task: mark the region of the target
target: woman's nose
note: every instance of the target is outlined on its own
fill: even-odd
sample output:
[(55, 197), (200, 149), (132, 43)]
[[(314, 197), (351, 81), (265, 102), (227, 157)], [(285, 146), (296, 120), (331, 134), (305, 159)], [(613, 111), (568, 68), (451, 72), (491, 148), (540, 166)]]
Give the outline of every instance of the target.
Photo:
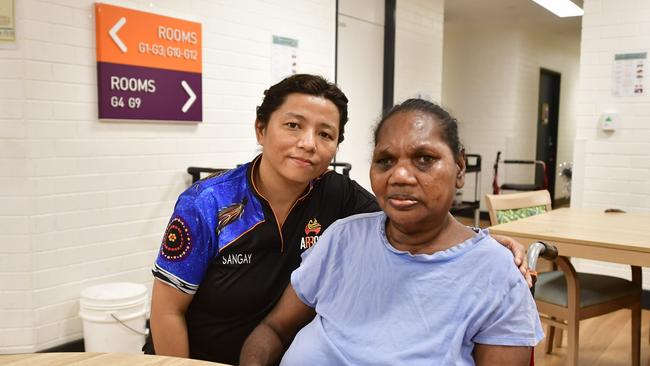
[(305, 149), (303, 150), (311, 151), (315, 150), (316, 146), (314, 132), (312, 131), (304, 131), (306, 132), (302, 133), (298, 142), (298, 147)]
[(404, 162), (398, 162), (395, 166), (392, 173), (390, 177), (390, 184), (411, 184), (416, 180), (408, 164)]

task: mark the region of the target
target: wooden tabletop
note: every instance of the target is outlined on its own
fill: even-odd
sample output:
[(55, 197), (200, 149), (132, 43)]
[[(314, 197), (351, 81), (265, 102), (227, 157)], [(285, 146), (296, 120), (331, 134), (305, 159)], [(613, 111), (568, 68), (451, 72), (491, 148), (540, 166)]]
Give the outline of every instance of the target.
[(513, 237), (525, 244), (538, 240), (546, 241), (558, 246), (561, 255), (637, 265), (650, 267), (650, 214), (634, 213), (607, 213), (599, 209), (562, 208), (538, 215), (515, 221), (490, 227), (490, 232)]
[(142, 366), (216, 366), (225, 364), (181, 358), (158, 356), (139, 354), (117, 353), (87, 353), (38, 353), (24, 354), (0, 355), (0, 365), (5, 366), (131, 366), (135, 365)]

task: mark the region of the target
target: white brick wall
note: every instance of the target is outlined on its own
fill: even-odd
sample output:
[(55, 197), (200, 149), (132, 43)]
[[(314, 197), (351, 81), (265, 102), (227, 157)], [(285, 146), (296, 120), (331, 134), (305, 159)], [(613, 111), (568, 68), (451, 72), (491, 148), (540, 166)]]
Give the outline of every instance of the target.
[[(581, 193), (571, 203), (574, 207), (619, 208), (632, 212), (650, 212), (650, 125), (647, 120), (650, 115), (650, 93), (637, 97), (614, 97), (611, 91), (613, 84), (614, 55), (618, 53), (641, 52), (650, 52), (650, 3), (646, 1), (585, 0), (584, 7), (581, 58), (580, 88), (577, 96), (578, 110), (578, 120), (576, 136), (581, 142), (576, 144), (575, 159), (584, 165), (573, 183), (573, 190)], [(612, 274), (629, 278), (629, 267), (599, 262), (581, 260), (576, 262), (576, 268), (583, 271)], [(617, 129), (612, 134), (601, 131), (599, 122), (602, 112), (610, 109), (617, 110), (619, 117)], [(649, 272), (644, 268), (644, 288), (650, 288)]]
[[(0, 354), (3, 348), (30, 351), (35, 339), (33, 310), (32, 303), (31, 260), (29, 229), (29, 220), (30, 208), (28, 182), (29, 168), (27, 162), (28, 152), (27, 129), (24, 121), (27, 109), (25, 103), (25, 77), (24, 50), (18, 47), (7, 47), (0, 50), (0, 243), (0, 318)], [(22, 10), (19, 5), (16, 11), (19, 16)]]
[(81, 322), (77, 315), (79, 292), (91, 284), (115, 281), (127, 281), (151, 284), (150, 268), (177, 195), (189, 184), (190, 178), (184, 171), (189, 166), (232, 167), (253, 157), (257, 151), (253, 130), (254, 110), (270, 80), (271, 35), (276, 34), (299, 39), (299, 71), (321, 74), (333, 80), (334, 64), (335, 2), (330, 0), (294, 0), (218, 2), (205, 0), (110, 1), (118, 5), (133, 6), (167, 14), (198, 19), (203, 23), (203, 88), (204, 122), (200, 124), (108, 123), (97, 121), (94, 2), (90, 0), (18, 0), (17, 5), (18, 39), (14, 48), (0, 48), (0, 239), (3, 244), (0, 248), (0, 353), (34, 351), (55, 346), (81, 337)]
[(394, 99), (396, 103), (412, 97), (423, 97), (439, 103), (441, 99), (442, 79), (442, 69), (444, 9), (444, 0), (399, 0), (396, 7), (395, 75)]
[[(459, 119), (461, 139), (468, 153), (480, 154), (484, 160), (481, 178), (482, 196), (492, 192), (493, 166), (497, 151), (502, 151), (502, 158), (534, 159), (536, 142), (536, 123), (540, 67), (550, 69), (562, 73), (561, 88), (560, 123), (558, 140), (558, 162), (571, 161), (573, 137), (576, 123), (574, 104), (577, 87), (579, 56), (579, 39), (575, 36), (559, 35), (528, 28), (522, 25), (497, 23), (487, 20), (478, 22), (445, 22), (443, 86), (443, 104)], [(499, 176), (500, 182), (532, 182), (533, 170), (522, 166), (500, 166)], [(473, 178), (469, 177), (464, 190), (464, 199), (469, 200), (473, 198)], [(561, 196), (562, 180), (556, 177), (556, 198)]]
[[(346, 127), (346, 138), (337, 155), (337, 160), (351, 163), (353, 167), (350, 176), (367, 189), (371, 191), (368, 173), (372, 154), (372, 131), (382, 112), (383, 27), (384, 17), (383, 0), (348, 0), (339, 2), (342, 22), (346, 24), (339, 34), (339, 70), (338, 81), (350, 98), (350, 122)], [(444, 0), (401, 0), (396, 2), (395, 64), (394, 99), (396, 103), (419, 95), (439, 101), (441, 93), (442, 67), (442, 36), (444, 5)], [(355, 70), (363, 67), (363, 72)]]
[[(516, 39), (513, 32), (493, 25), (477, 25), (471, 26), (462, 22), (445, 22), (443, 85), (443, 104), (459, 121), (460, 137), (468, 153), (479, 154), (483, 157), (483, 170), (481, 174), (482, 197), (485, 193), (491, 192), (492, 173), (490, 168), (498, 150), (505, 150), (508, 136), (512, 136), (516, 118), (514, 108), (516, 78), (512, 70), (515, 70)], [(473, 177), (469, 177), (463, 190), (465, 200), (473, 199)]]
[[(535, 158), (537, 113), (538, 113), (539, 71), (540, 67), (561, 73), (559, 117), (557, 149), (557, 164), (572, 161), (574, 139), (577, 119), (575, 106), (578, 87), (580, 48), (580, 37), (579, 33), (558, 35), (546, 34), (536, 29), (528, 29), (522, 30), (518, 45), (520, 66), (519, 67), (519, 119), (527, 122), (518, 124), (518, 134), (527, 137), (521, 140), (528, 145), (520, 147), (530, 159)], [(555, 188), (555, 199), (565, 196), (565, 179), (558, 176), (559, 170), (556, 165)], [(529, 182), (533, 179), (531, 174)]]
[[(585, 140), (584, 162), (584, 179), (574, 182), (574, 188), (583, 191), (583, 198), (571, 205), (589, 207), (617, 207), (633, 211), (650, 212), (650, 126), (647, 121), (650, 114), (650, 98), (648, 93), (640, 97), (614, 97), (611, 91), (614, 81), (612, 77), (615, 53), (649, 52), (650, 30), (648, 26), (650, 19), (650, 5), (643, 1), (633, 1), (634, 7), (620, 6), (619, 2), (608, 0), (587, 0), (584, 7), (583, 34), (580, 85), (578, 100), (582, 107), (578, 109), (577, 137)], [(602, 113), (608, 109), (617, 110), (619, 117), (618, 129), (612, 133), (601, 132), (599, 121)]]

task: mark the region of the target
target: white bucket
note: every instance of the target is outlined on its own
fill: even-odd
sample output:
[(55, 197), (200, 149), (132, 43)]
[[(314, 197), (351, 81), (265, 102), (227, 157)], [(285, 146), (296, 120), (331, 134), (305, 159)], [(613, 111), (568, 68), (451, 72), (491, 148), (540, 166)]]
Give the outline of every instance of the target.
[(130, 283), (107, 283), (86, 288), (81, 293), (79, 314), (83, 321), (84, 343), (86, 352), (115, 352), (140, 353), (145, 341), (146, 308), (148, 296), (146, 287), (140, 284)]

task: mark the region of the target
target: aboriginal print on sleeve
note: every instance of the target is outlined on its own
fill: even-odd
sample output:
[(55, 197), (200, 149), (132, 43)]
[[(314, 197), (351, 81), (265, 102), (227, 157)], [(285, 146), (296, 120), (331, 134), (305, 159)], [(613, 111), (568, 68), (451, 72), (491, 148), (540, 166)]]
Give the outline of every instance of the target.
[(194, 203), (193, 199), (182, 194), (177, 203), (174, 212), (165, 231), (153, 270), (154, 276), (166, 283), (171, 285), (188, 294), (194, 294), (204, 275), (209, 263), (209, 259), (213, 257), (210, 230), (201, 213)]
[(250, 189), (247, 177), (248, 164), (237, 168), (195, 183), (180, 196), (163, 237), (159, 253), (153, 269), (154, 276), (188, 294), (195, 294), (199, 285), (204, 279), (209, 267), (221, 252), (265, 220), (261, 204)]

